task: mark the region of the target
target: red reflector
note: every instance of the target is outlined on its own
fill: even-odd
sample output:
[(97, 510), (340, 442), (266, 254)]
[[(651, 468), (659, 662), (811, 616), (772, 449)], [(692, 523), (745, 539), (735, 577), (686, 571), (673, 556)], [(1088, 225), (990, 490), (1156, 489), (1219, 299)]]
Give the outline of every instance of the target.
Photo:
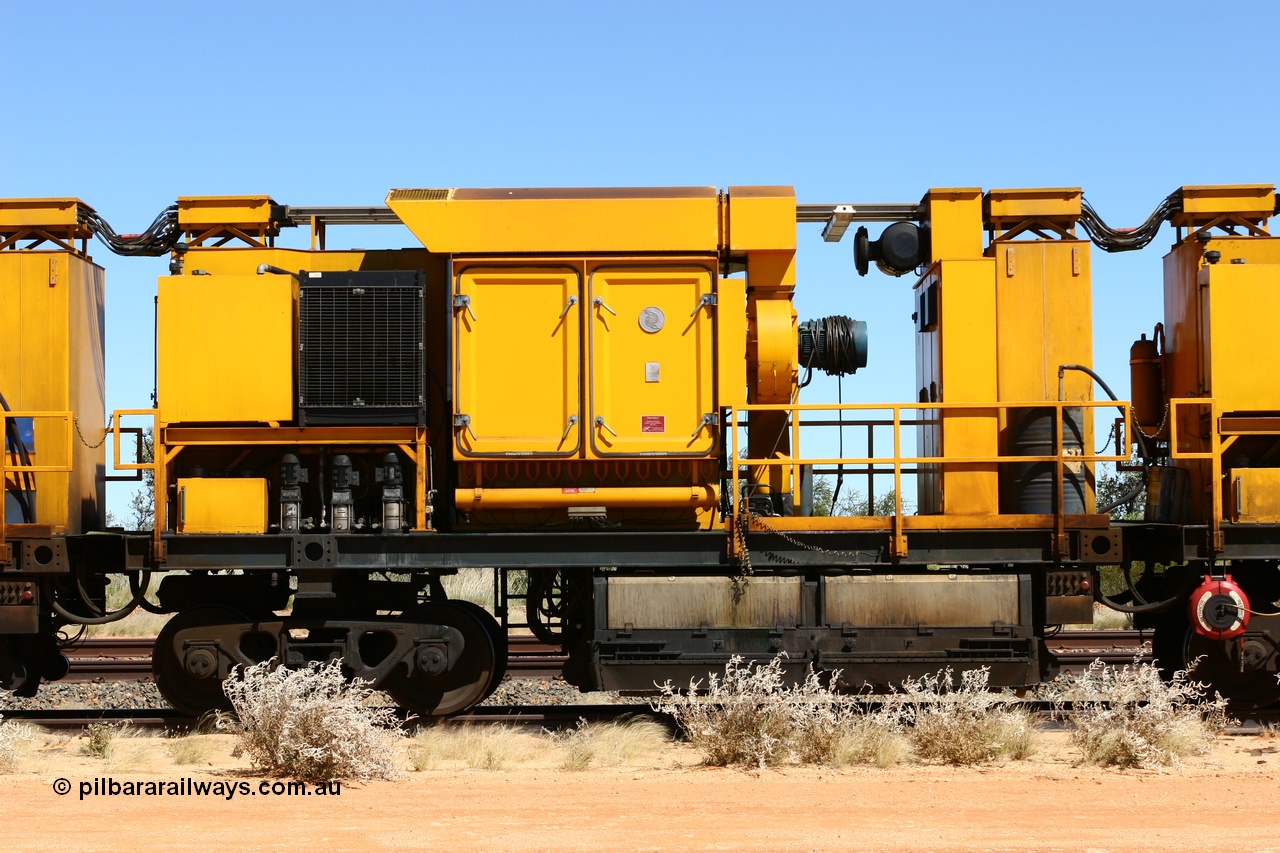
[(31, 602), (34, 598), (34, 594), (32, 590), (28, 589), (24, 589), (21, 593), (21, 599), (25, 602)]
[(1080, 581), (1079, 588), (1081, 592), (1087, 592), (1091, 591), (1091, 582), (1087, 579)]

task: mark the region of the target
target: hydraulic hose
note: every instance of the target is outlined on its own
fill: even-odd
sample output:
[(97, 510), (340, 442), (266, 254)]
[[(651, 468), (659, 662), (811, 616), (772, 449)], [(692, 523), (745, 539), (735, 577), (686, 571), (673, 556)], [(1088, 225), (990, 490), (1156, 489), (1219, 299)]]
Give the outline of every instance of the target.
[[(57, 615), (69, 623), (83, 625), (101, 625), (118, 621), (130, 615), (139, 605), (145, 596), (150, 580), (150, 570), (140, 572), (142, 576), (141, 581), (136, 583), (131, 576), (131, 589), (133, 593), (129, 602), (120, 609), (97, 616), (87, 617), (72, 612), (59, 603), (54, 592), (51, 579), (46, 576), (42, 582), (42, 590), (52, 609)], [(85, 602), (93, 609), (98, 610), (86, 597)]]
[[(1120, 402), (1103, 378), (1087, 366), (1076, 364), (1061, 364), (1058, 370), (1059, 385), (1058, 390), (1058, 397), (1061, 402), (1064, 395), (1064, 380), (1065, 372), (1071, 370), (1085, 373), (1097, 383), (1113, 402)], [(1143, 468), (1143, 478), (1127, 492), (1102, 507), (1097, 508), (1098, 513), (1107, 513), (1133, 499), (1145, 489), (1148, 483), (1149, 465)], [(1149, 458), (1147, 444), (1141, 430), (1135, 430), (1134, 435), (1140, 448), (1140, 454), (1144, 459)], [(1130, 414), (1121, 406), (1116, 406), (1123, 418)]]
[[(16, 478), (21, 484), (21, 488), (14, 493), (25, 523), (34, 523), (35, 519), (31, 498), (32, 486), (29, 473), (19, 473)], [(29, 467), (31, 463), (29, 452), (23, 441), (15, 420), (10, 418), (4, 418), (4, 433), (8, 443), (12, 445), (13, 451), (18, 457), (20, 464)], [(11, 408), (4, 396), (0, 392), (0, 406), (6, 412), (12, 412)]]

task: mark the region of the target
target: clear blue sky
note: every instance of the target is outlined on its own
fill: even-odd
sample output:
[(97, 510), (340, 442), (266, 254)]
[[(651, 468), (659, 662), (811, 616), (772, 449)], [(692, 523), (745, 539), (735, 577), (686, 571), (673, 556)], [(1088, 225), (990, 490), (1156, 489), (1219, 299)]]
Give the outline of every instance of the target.
[[(266, 193), (287, 204), (380, 204), (391, 187), (792, 184), (801, 202), (915, 201), (931, 186), (1080, 186), (1110, 225), (1136, 225), (1168, 192), (1185, 183), (1275, 182), (1278, 118), (1272, 80), (1280, 7), (1270, 3), (1112, 2), (1104, 3), (731, 3), (144, 3), (7, 4), (0, 28), (0, 74), (7, 91), (0, 122), (0, 196), (79, 196), (123, 232), (139, 230), (178, 195)], [(844, 384), (846, 400), (911, 400), (914, 386), (909, 280), (853, 272), (850, 241), (824, 245), (815, 226), (802, 226), (797, 306), (802, 318), (845, 313), (871, 323), (871, 365)], [(1127, 388), (1127, 346), (1161, 318), (1161, 254), (1171, 241), (1164, 233), (1142, 254), (1094, 257), (1095, 364), (1119, 392)], [(164, 259), (118, 259), (97, 243), (92, 251), (108, 274), (108, 406), (147, 406), (152, 384), (152, 299)], [(356, 246), (411, 244), (408, 232), (391, 229), (352, 234)], [(834, 399), (834, 382), (816, 379), (807, 400)]]

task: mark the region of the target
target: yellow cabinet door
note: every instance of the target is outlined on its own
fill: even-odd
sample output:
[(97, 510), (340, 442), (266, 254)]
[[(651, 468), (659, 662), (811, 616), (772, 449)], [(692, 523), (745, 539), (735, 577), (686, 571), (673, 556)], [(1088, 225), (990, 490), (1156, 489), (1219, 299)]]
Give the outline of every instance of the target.
[(589, 335), (589, 424), (591, 454), (600, 457), (652, 455), (706, 457), (718, 448), (717, 406), (714, 385), (715, 276), (712, 269), (694, 266), (640, 268), (632, 266), (624, 268), (599, 267), (590, 273), (586, 297)]
[(298, 286), (293, 276), (278, 275), (161, 276), (158, 293), (158, 402), (162, 423), (292, 421), (294, 414), (294, 369), (296, 357), (296, 331), (295, 308)]
[(457, 273), (454, 292), (455, 388), (454, 428), (456, 458), (527, 456), (566, 457), (577, 453), (581, 445), (580, 364), (580, 275), (570, 267), (524, 268), (464, 267)]

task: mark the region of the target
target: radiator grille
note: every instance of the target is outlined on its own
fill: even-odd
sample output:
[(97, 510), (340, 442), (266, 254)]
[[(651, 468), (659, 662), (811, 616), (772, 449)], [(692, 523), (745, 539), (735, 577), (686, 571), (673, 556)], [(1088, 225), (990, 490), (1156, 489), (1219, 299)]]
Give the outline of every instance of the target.
[(299, 403), (304, 421), (320, 422), (316, 415), (327, 412), (345, 419), (404, 421), (395, 413), (421, 412), (424, 400), (423, 371), (423, 277), (421, 272), (390, 272), (303, 273), (299, 313)]

